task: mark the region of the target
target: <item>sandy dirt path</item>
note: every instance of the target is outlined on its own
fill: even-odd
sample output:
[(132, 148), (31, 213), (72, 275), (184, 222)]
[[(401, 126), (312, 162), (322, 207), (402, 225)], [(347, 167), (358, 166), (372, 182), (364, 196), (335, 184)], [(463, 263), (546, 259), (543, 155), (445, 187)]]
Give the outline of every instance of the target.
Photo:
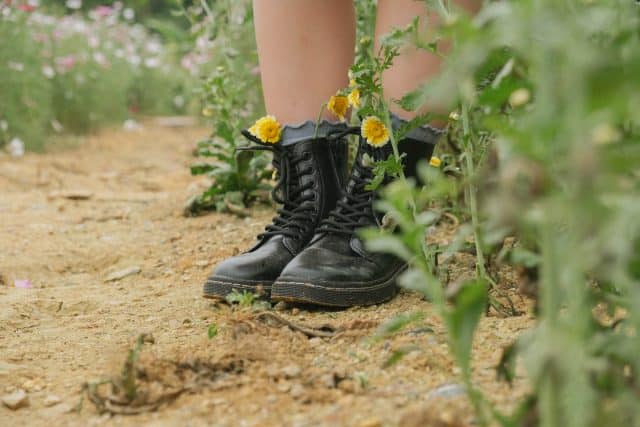
[[(165, 129), (149, 123), (139, 132), (112, 130), (88, 138), (76, 148), (16, 159), (0, 158), (0, 397), (24, 389), (30, 405), (13, 411), (0, 403), (0, 426), (211, 426), (374, 426), (468, 425), (472, 415), (459, 385), (458, 372), (449, 357), (444, 333), (428, 302), (406, 291), (386, 305), (325, 312), (296, 307), (270, 312), (299, 326), (332, 326), (332, 336), (310, 337), (272, 319), (258, 316), (256, 310), (231, 307), (201, 298), (201, 286), (212, 267), (223, 258), (248, 248), (274, 212), (269, 208), (256, 208), (248, 219), (220, 213), (185, 219), (181, 210), (189, 194), (195, 194), (203, 183), (187, 173), (195, 140), (207, 134), (205, 129)], [(474, 366), (476, 380), (495, 402), (505, 408), (526, 389), (522, 378), (513, 389), (496, 381), (495, 369), (502, 347), (533, 322), (530, 315), (509, 318), (485, 317), (474, 344), (477, 350)], [(152, 334), (153, 342), (142, 346), (137, 364), (139, 402), (164, 401), (159, 407), (132, 416), (101, 413), (85, 398), (80, 409), (83, 383), (119, 377), (129, 350), (141, 333)], [(424, 312), (424, 318), (393, 337), (371, 341), (378, 327), (400, 313)], [(398, 349), (409, 352), (402, 362), (386, 368), (385, 364)], [(26, 290), (14, 287), (15, 280), (28, 280), (34, 286)], [(214, 323), (218, 334), (210, 339), (207, 330)]]

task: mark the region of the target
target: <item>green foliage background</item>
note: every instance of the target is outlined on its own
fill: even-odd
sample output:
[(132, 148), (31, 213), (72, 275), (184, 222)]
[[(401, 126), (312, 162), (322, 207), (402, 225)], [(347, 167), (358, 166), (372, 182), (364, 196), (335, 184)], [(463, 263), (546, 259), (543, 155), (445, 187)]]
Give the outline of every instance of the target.
[[(180, 65), (180, 59), (193, 48), (188, 19), (170, 13), (179, 9), (178, 4), (169, 2), (140, 4), (140, 19), (146, 26), (124, 20), (121, 9), (114, 12), (114, 19), (93, 19), (79, 11), (69, 10), (59, 2), (43, 2), (32, 12), (21, 11), (15, 4), (0, 3), (0, 37), (11, 42), (0, 45), (0, 123), (0, 147), (17, 137), (31, 150), (41, 150), (53, 134), (60, 132), (84, 133), (142, 114), (183, 114), (193, 110), (193, 91), (199, 80)], [(85, 10), (91, 9), (91, 3), (84, 1)], [(154, 60), (155, 66), (147, 65), (146, 59)], [(159, 46), (160, 51), (151, 50), (150, 45)]]

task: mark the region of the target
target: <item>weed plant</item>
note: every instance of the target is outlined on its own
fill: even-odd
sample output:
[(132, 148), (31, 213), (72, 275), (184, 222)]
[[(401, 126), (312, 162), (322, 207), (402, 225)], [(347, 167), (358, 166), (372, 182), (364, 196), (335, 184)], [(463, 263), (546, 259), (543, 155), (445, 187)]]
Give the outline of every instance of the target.
[(255, 201), (268, 201), (269, 178), (273, 175), (267, 166), (271, 160), (264, 152), (241, 150), (249, 145), (240, 132), (261, 115), (261, 91), (255, 89), (260, 87), (259, 74), (251, 5), (247, 0), (233, 2), (229, 1), (217, 2), (215, 10), (210, 9), (206, 1), (196, 7), (184, 8), (184, 12), (193, 22), (195, 35), (213, 56), (209, 66), (214, 67), (204, 79), (200, 92), (204, 107), (202, 114), (211, 121), (213, 130), (211, 136), (199, 143), (197, 155), (207, 160), (192, 166), (191, 170), (194, 175), (206, 174), (211, 180), (211, 186), (203, 193), (192, 199), (187, 206), (186, 213), (190, 215), (209, 210), (225, 211), (245, 215), (244, 208)]
[[(371, 248), (390, 251), (412, 262), (413, 268), (401, 279), (404, 286), (426, 294), (445, 322), (452, 352), (459, 365), (480, 424), (564, 426), (627, 426), (640, 424), (638, 341), (640, 276), (638, 269), (640, 229), (635, 219), (640, 215), (639, 134), (640, 80), (635, 77), (640, 71), (640, 8), (632, 1), (523, 0), (512, 2), (489, 2), (473, 19), (439, 1), (429, 1), (446, 23), (439, 36), (452, 40), (454, 46), (440, 77), (404, 97), (400, 102), (406, 109), (416, 109), (429, 100), (445, 101), (458, 110), (451, 115), (450, 134), (455, 150), (449, 156), (449, 166), (461, 172), (453, 183), (440, 169), (424, 167), (420, 175), (426, 188), (401, 178), (386, 188), (380, 207), (395, 219), (399, 232), (371, 235)], [(488, 303), (495, 281), (487, 269), (489, 257), (508, 236), (516, 236), (522, 244), (501, 258), (524, 261), (538, 269), (537, 326), (516, 339), (514, 345), (506, 351), (499, 371), (507, 379), (513, 378), (516, 358), (522, 360), (533, 390), (511, 415), (499, 413), (472, 383), (471, 348), (473, 332)], [(453, 292), (446, 292), (433, 253), (456, 252), (467, 238), (475, 241), (476, 276)], [(468, 218), (449, 247), (431, 247), (425, 244), (427, 229), (440, 220), (443, 208), (461, 192), (464, 196), (460, 210)], [(384, 63), (387, 51), (361, 68), (370, 71)], [(391, 35), (410, 40), (415, 33), (409, 26)], [(375, 95), (377, 89), (367, 87), (362, 80), (363, 90)], [(417, 46), (434, 46), (425, 39)]]

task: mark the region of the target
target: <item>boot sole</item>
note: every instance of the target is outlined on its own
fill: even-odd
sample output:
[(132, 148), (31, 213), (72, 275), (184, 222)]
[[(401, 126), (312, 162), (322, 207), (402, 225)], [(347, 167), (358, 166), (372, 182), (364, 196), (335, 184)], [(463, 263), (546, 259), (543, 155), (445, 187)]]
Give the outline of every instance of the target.
[(392, 299), (397, 293), (398, 289), (396, 281), (399, 275), (406, 270), (407, 266), (405, 265), (398, 269), (385, 281), (369, 286), (346, 288), (337, 288), (324, 285), (303, 282), (283, 281), (276, 281), (272, 287), (271, 300), (296, 303), (311, 304), (323, 306), (345, 308), (355, 306), (364, 306), (382, 303)]
[(265, 296), (269, 298), (271, 292), (272, 284), (258, 283), (253, 284), (230, 282), (212, 279), (207, 279), (207, 280), (203, 288), (203, 297), (213, 299), (224, 300), (226, 296), (233, 292), (235, 290), (240, 292), (247, 291), (257, 294), (259, 296)]

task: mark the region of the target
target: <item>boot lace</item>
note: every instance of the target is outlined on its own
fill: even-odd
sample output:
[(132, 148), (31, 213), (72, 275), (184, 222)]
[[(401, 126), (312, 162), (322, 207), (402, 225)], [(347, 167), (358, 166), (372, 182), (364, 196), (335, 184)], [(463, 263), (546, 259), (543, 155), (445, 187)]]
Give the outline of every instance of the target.
[[(353, 166), (352, 172), (347, 186), (333, 211), (323, 220), (318, 228), (318, 232), (323, 233), (334, 233), (349, 236), (353, 235), (356, 229), (374, 223), (374, 217), (372, 203), (375, 196), (375, 190), (367, 190), (366, 187), (370, 184), (374, 177), (373, 171), (368, 167), (364, 166), (361, 162), (356, 161)], [(360, 127), (350, 127), (345, 130), (331, 134), (327, 139), (340, 139), (349, 134), (360, 134)]]
[(334, 233), (349, 236), (353, 235), (356, 229), (374, 223), (373, 216), (372, 203), (375, 196), (375, 191), (365, 189), (373, 178), (373, 174), (370, 169), (356, 163), (349, 184), (349, 188), (338, 201), (335, 208), (326, 219), (324, 219), (318, 229), (318, 232), (323, 232)]
[[(257, 151), (261, 150), (273, 152), (273, 163), (278, 175), (278, 180), (271, 193), (274, 201), (283, 205), (277, 212), (277, 216), (273, 218), (272, 223), (266, 226), (265, 231), (257, 236), (258, 240), (263, 240), (276, 235), (287, 236), (297, 240), (311, 228), (316, 207), (314, 203), (316, 195), (306, 190), (313, 188), (313, 181), (301, 184), (303, 176), (310, 175), (313, 171), (312, 165), (307, 161), (311, 160), (311, 153), (294, 153), (292, 149), (287, 149), (278, 144), (266, 144), (246, 131), (241, 131), (245, 137), (259, 145), (248, 147), (241, 147), (237, 150)], [(300, 170), (296, 167), (300, 162), (307, 162)]]

